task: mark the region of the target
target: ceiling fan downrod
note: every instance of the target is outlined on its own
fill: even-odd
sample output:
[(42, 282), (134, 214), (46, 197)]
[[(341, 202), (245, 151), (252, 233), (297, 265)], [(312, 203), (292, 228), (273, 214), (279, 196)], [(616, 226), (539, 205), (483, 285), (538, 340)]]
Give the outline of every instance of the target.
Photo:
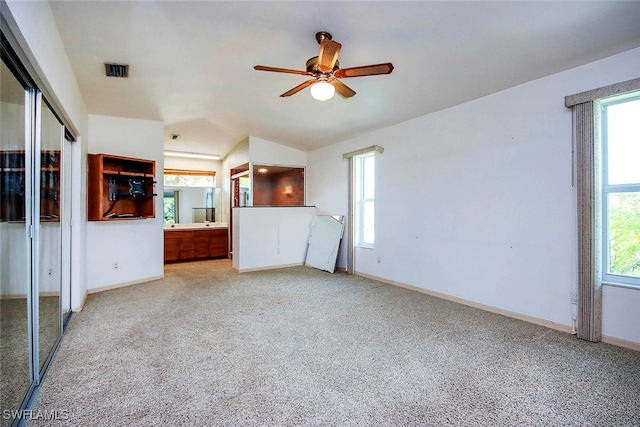
[(315, 37), (319, 45), (320, 44), (321, 44), (323, 40), (332, 40), (332, 35), (329, 33), (325, 31), (321, 31), (317, 33), (316, 33)]

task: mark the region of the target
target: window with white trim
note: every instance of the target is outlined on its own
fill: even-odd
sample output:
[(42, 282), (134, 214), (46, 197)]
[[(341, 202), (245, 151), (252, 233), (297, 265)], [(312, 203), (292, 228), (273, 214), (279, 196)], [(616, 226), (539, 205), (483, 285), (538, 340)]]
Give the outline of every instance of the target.
[(640, 286), (640, 93), (636, 92), (630, 96), (609, 98), (601, 101), (602, 183), (603, 281), (608, 283)]
[(371, 152), (355, 157), (355, 216), (356, 246), (362, 247), (373, 248), (375, 235), (374, 220), (375, 176), (375, 152)]

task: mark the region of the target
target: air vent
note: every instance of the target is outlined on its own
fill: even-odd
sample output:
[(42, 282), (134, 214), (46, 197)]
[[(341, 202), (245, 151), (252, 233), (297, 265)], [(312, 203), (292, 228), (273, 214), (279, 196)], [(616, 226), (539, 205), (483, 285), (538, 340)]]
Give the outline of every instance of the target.
[(170, 137), (171, 140), (178, 140), (180, 137), (180, 135), (176, 134), (171, 134)]
[(128, 78), (128, 73), (129, 65), (125, 64), (105, 63), (105, 69), (107, 77)]

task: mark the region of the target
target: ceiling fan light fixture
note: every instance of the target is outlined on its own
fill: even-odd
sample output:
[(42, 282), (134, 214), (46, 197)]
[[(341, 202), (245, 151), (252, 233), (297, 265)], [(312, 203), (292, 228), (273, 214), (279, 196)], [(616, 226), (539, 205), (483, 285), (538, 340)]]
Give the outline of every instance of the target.
[(339, 80), (345, 78), (389, 74), (393, 71), (393, 64), (385, 63), (340, 69), (338, 58), (342, 45), (334, 41), (329, 33), (323, 31), (316, 34), (316, 39), (320, 45), (319, 54), (306, 61), (306, 71), (258, 65), (254, 66), (254, 70), (302, 75), (313, 77), (280, 95), (280, 97), (289, 97), (309, 87), (313, 98), (320, 101), (325, 101), (332, 98), (336, 91), (344, 98), (350, 98), (356, 95), (355, 91)]
[(312, 85), (310, 88), (310, 91), (313, 98), (319, 101), (325, 101), (330, 99), (334, 96), (335, 92), (335, 87), (329, 82), (324, 80), (320, 80)]

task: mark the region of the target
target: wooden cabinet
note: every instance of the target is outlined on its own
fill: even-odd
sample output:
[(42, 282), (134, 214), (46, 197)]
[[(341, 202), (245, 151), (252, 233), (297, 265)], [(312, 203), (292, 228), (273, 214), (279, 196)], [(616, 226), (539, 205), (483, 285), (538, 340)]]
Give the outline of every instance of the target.
[(155, 161), (105, 154), (88, 154), (88, 220), (93, 221), (104, 221), (128, 219), (142, 219), (155, 217), (155, 202), (154, 198), (155, 178)]
[(215, 229), (204, 231), (209, 234), (209, 256), (213, 258), (216, 257), (228, 257), (228, 229)]
[(180, 242), (180, 238), (174, 236), (175, 232), (169, 232), (165, 231), (164, 236), (164, 257), (165, 263), (167, 262), (176, 261), (180, 259), (180, 247), (179, 249)]
[(195, 258), (210, 258), (209, 249), (209, 237), (206, 232), (194, 232), (195, 248)]
[(186, 230), (182, 231), (164, 231), (164, 240), (165, 246), (164, 250), (165, 256), (165, 262), (168, 261), (189, 260), (195, 258), (194, 231), (192, 230)]
[(212, 229), (182, 230), (164, 230), (164, 257), (165, 263), (169, 262), (184, 261), (199, 259), (222, 258), (228, 257), (228, 230), (225, 228), (216, 228)]
[[(0, 209), (0, 221), (25, 221), (25, 194), (26, 188), (25, 151), (1, 151), (0, 156), (0, 192), (1, 196)], [(40, 158), (40, 222), (60, 222), (60, 170), (61, 162), (60, 151), (54, 151), (42, 150)]]

